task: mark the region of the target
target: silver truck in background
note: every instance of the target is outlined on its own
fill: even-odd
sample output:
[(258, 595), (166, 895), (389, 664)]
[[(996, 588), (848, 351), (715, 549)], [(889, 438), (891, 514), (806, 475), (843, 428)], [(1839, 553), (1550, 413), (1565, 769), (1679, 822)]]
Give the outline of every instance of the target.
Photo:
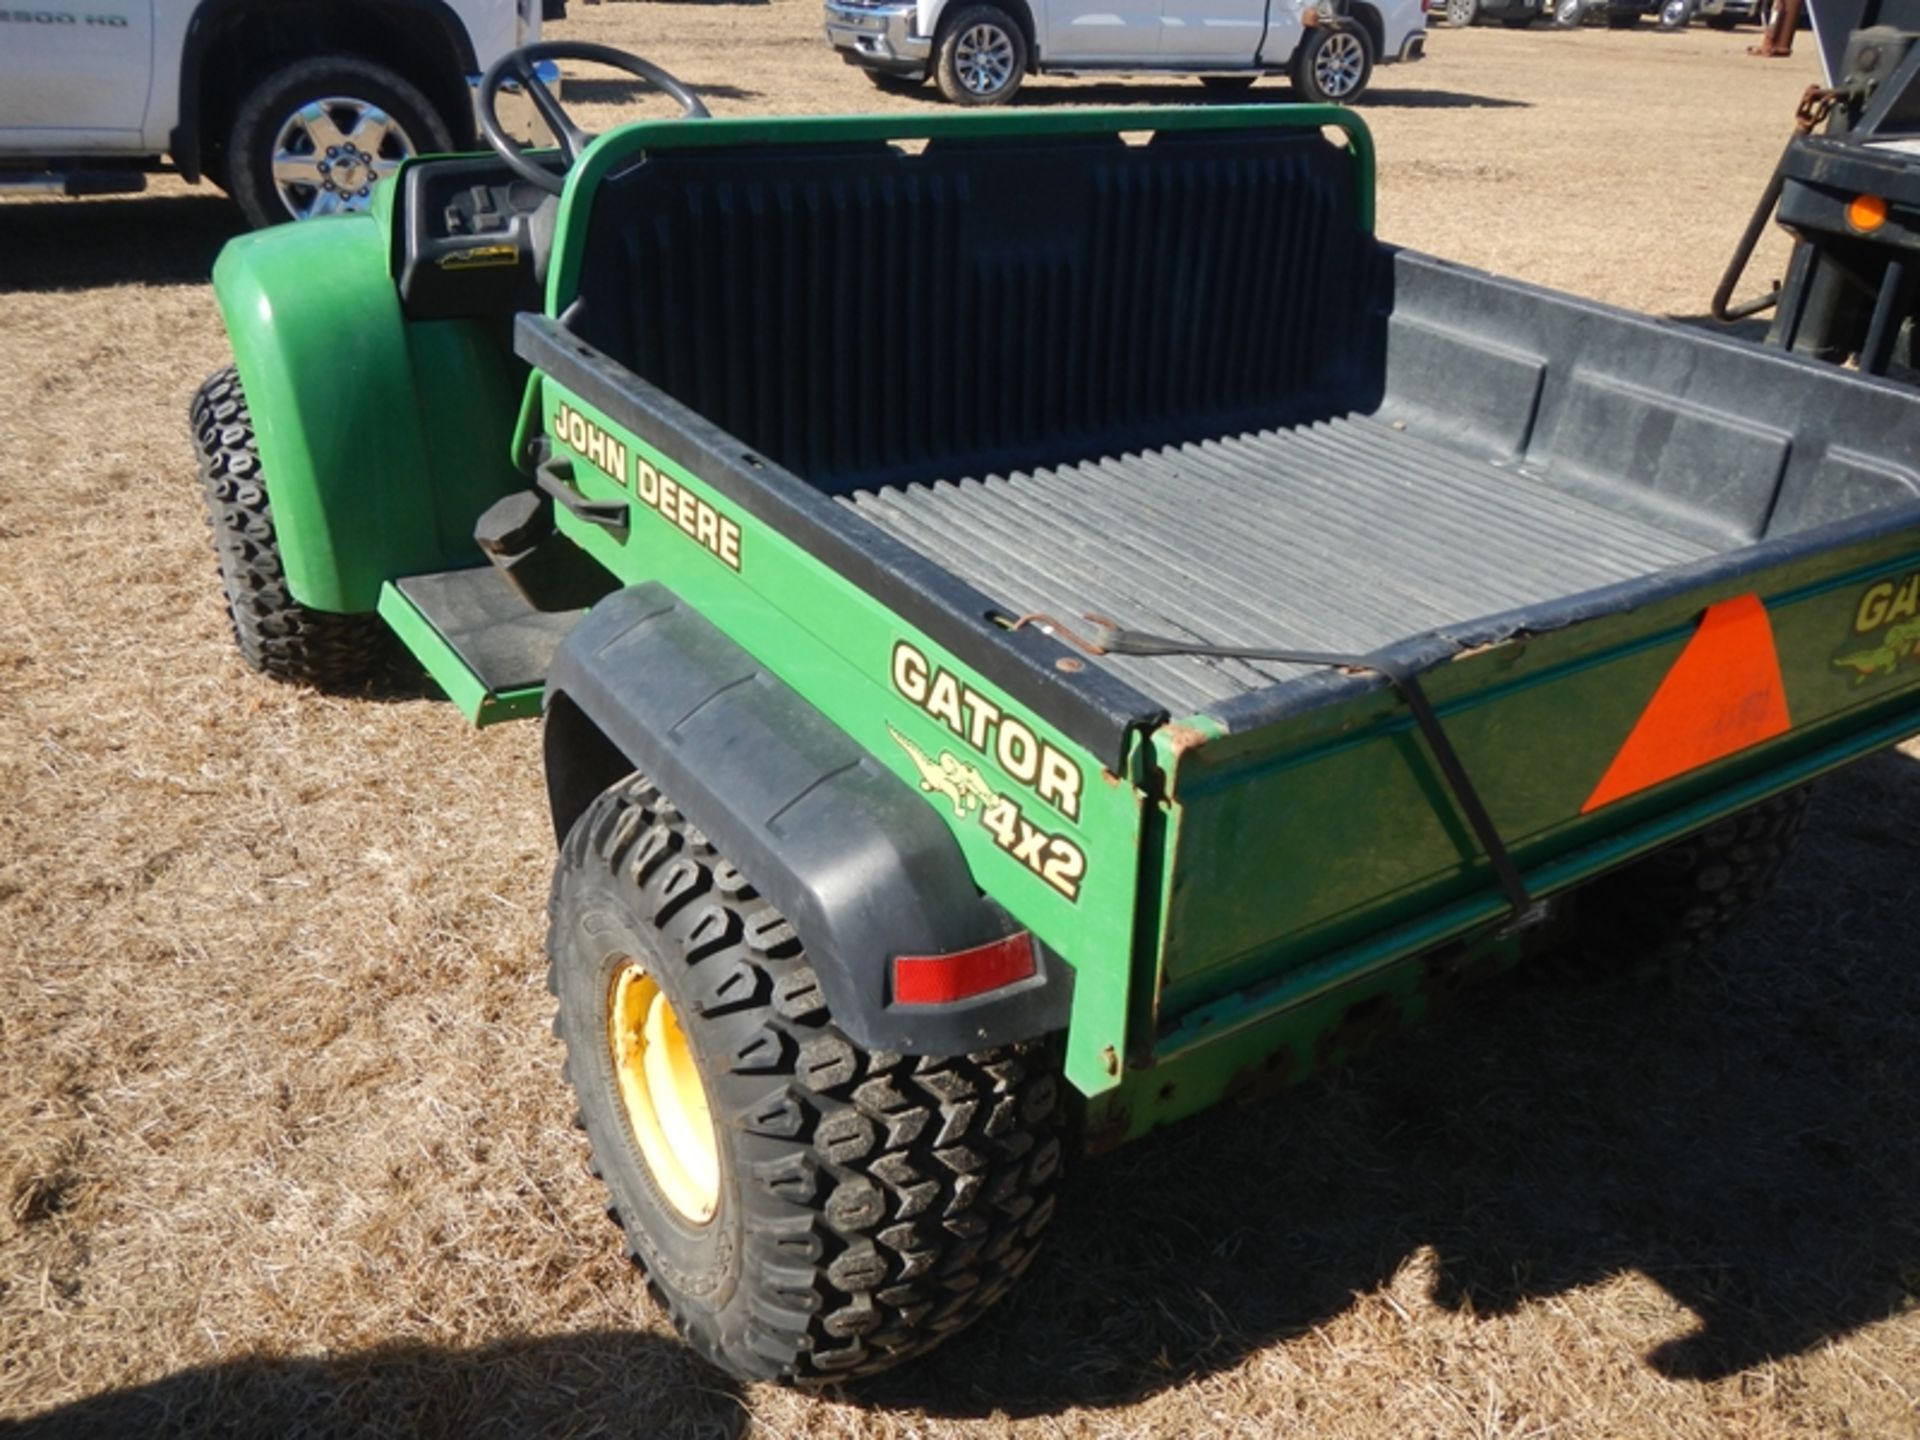
[(825, 30), (830, 43), (881, 86), (917, 86), (931, 77), (948, 100), (961, 105), (991, 105), (1010, 101), (1027, 74), (1151, 73), (1195, 76), (1213, 88), (1244, 89), (1266, 75), (1285, 75), (1303, 100), (1350, 104), (1364, 93), (1376, 64), (1418, 60), (1424, 55), (1427, 0), (825, 0)]

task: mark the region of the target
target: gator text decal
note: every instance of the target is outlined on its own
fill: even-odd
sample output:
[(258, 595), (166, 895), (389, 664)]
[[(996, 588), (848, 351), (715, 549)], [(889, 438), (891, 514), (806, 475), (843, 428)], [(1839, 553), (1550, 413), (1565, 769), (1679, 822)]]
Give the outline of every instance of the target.
[[(895, 690), (922, 710), (1070, 820), (1078, 820), (1083, 783), (1080, 767), (1026, 724), (930, 661), (904, 640), (894, 647), (891, 672)], [(978, 768), (943, 749), (936, 759), (890, 724), (889, 732), (914, 763), (924, 795), (944, 797), (957, 819), (977, 818), (1001, 849), (1070, 900), (1076, 900), (1087, 867), (1083, 850), (1067, 836), (1050, 833), (1043, 820), (1033, 820), (1016, 799), (995, 791)]]
[(1877, 582), (1865, 589), (1856, 605), (1852, 638), (1832, 660), (1833, 667), (1853, 674), (1857, 686), (1877, 677), (1890, 676), (1920, 656), (1920, 571), (1897, 580)]

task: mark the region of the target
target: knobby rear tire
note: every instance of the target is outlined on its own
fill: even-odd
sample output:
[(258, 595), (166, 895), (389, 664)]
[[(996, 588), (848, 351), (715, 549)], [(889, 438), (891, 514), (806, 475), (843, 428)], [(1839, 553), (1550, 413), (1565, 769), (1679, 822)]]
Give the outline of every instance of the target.
[(1669, 846), (1596, 881), (1577, 897), (1580, 940), (1554, 959), (1555, 968), (1582, 978), (1650, 980), (1676, 976), (1712, 948), (1769, 895), (1804, 823), (1812, 789), (1804, 787), (1767, 800), (1675, 845)]
[[(550, 989), (597, 1176), (606, 1184), (633, 1258), (687, 1340), (710, 1362), (738, 1377), (819, 1385), (866, 1377), (924, 1352), (981, 1316), (1029, 1266), (1053, 1210), (1062, 1157), (1060, 1080), (1054, 1047), (1042, 1041), (956, 1056), (913, 1058), (861, 1048), (836, 1027), (802, 944), (788, 923), (645, 777), (633, 776), (602, 793), (569, 832), (557, 866), (550, 915)], [(626, 1115), (608, 1035), (612, 982), (636, 960), (671, 1004), (705, 1087), (719, 1153), (719, 1185), (711, 1219), (693, 1224), (653, 1177)]]

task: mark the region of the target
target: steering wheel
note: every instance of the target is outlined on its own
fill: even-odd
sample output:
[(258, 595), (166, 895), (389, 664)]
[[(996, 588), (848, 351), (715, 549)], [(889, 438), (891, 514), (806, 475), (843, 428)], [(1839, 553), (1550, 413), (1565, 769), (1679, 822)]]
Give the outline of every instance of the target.
[[(539, 61), (575, 60), (605, 65), (644, 80), (680, 104), (686, 118), (711, 118), (707, 107), (689, 86), (653, 63), (610, 46), (580, 42), (542, 42), (514, 49), (495, 62), (484, 75), (479, 91), (478, 116), (485, 138), (506, 164), (521, 178), (556, 196), (564, 191), (564, 171), (572, 167), (593, 136), (581, 130), (535, 71)], [(566, 166), (558, 173), (532, 161), (528, 147), (506, 133), (498, 118), (497, 97), (508, 80), (522, 85), (557, 140)]]

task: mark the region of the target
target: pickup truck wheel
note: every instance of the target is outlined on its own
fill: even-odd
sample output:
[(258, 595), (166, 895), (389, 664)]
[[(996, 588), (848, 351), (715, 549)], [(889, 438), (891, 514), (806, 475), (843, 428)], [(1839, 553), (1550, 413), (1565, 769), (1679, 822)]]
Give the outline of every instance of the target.
[(448, 125), (421, 91), (391, 69), (354, 56), (334, 55), (300, 61), (269, 75), (241, 100), (226, 151), (232, 194), (251, 224), (258, 227), (366, 208), (373, 185), (413, 154), (450, 152), (454, 145)]
[(1370, 41), (1358, 27), (1323, 25), (1308, 29), (1295, 56), (1290, 77), (1294, 90), (1309, 103), (1349, 104), (1357, 100), (1366, 90), (1374, 64)]
[(943, 27), (937, 49), (935, 76), (943, 95), (954, 104), (976, 106), (1006, 103), (1018, 91), (1027, 70), (1028, 52), (1025, 36), (1018, 23), (1005, 11), (993, 5), (972, 5), (961, 10)]
[(1467, 28), (1476, 23), (1481, 13), (1481, 0), (1447, 0), (1445, 7), (1445, 14), (1449, 27), (1459, 29)]
[(735, 1376), (819, 1385), (867, 1376), (929, 1349), (982, 1314), (1028, 1268), (1051, 1213), (1061, 1167), (1060, 1092), (1054, 1048), (1042, 1041), (956, 1056), (914, 1058), (862, 1049), (835, 1026), (800, 940), (785, 920), (646, 778), (634, 775), (604, 792), (577, 821), (561, 848), (550, 911), (550, 988), (595, 1172), (607, 1186), (632, 1256), (683, 1334), (702, 1356)]
[(1552, 22), (1555, 27), (1563, 29), (1578, 29), (1586, 18), (1587, 0), (1557, 0), (1552, 16)]
[(1812, 790), (1802, 787), (1759, 804), (1695, 836), (1654, 853), (1596, 881), (1577, 897), (1580, 943), (1551, 958), (1550, 967), (1579, 978), (1647, 980), (1672, 976), (1705, 952), (1760, 903), (1771, 890), (1803, 824)]
[(376, 615), (321, 612), (298, 603), (288, 591), (248, 406), (236, 371), (231, 366), (210, 376), (196, 394), (190, 408), (190, 423), (200, 457), (200, 476), (233, 637), (248, 666), (273, 678), (333, 690), (350, 688), (382, 673), (391, 658), (390, 634)]

